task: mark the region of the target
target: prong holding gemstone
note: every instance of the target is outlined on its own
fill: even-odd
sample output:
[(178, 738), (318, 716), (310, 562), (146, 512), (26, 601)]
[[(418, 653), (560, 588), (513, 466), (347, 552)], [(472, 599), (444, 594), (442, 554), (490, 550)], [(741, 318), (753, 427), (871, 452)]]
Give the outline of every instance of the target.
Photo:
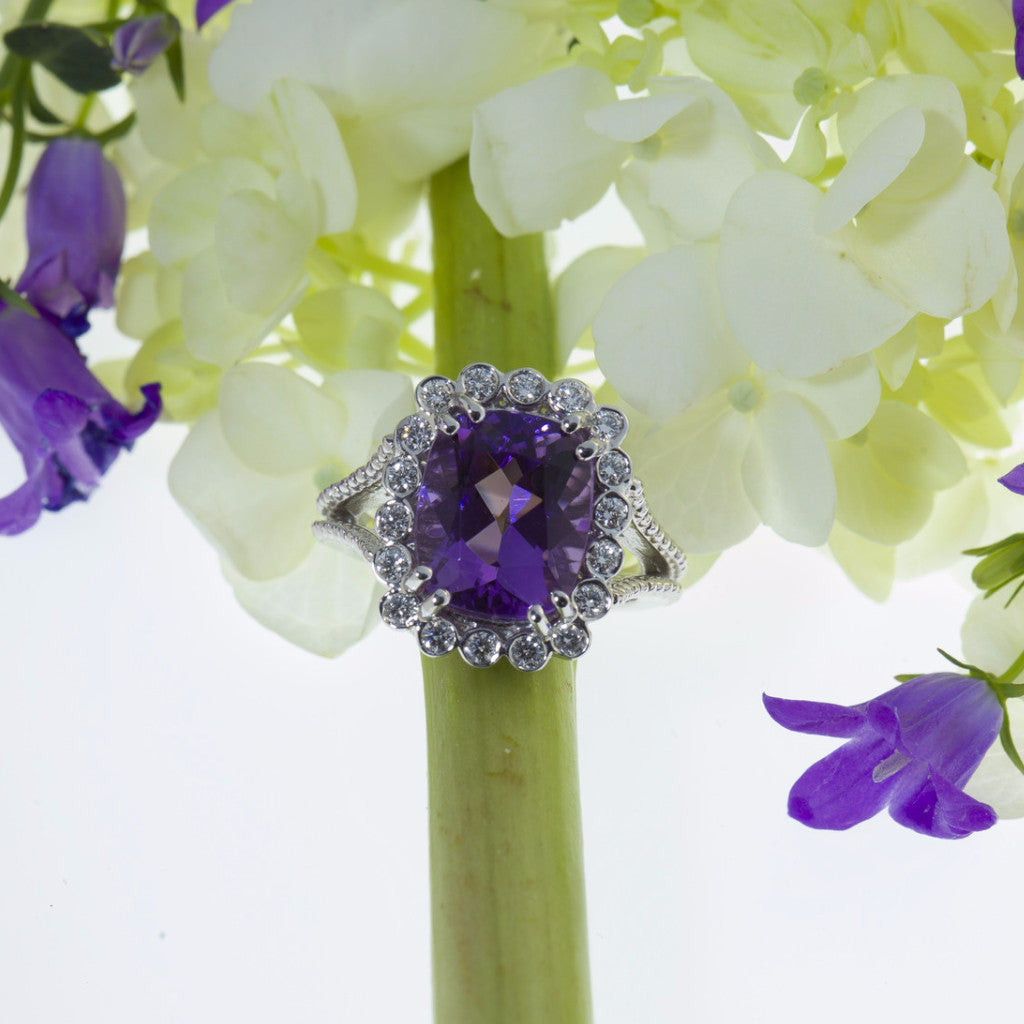
[(431, 568), (423, 565), (419, 565), (412, 569), (405, 582), (405, 586), (409, 591), (414, 592), (418, 590), (433, 577), (433, 572)]
[(451, 600), (451, 593), (445, 589), (439, 589), (432, 594), (420, 604), (419, 610), (421, 618), (426, 619), (430, 619), (449, 604)]
[(437, 416), (437, 420), (438, 426), (441, 432), (448, 436), (453, 436), (458, 433), (459, 427), (458, 421), (448, 413), (442, 413)]
[(530, 606), (527, 617), (529, 622), (533, 625), (541, 637), (545, 637), (550, 630), (551, 626), (543, 607), (539, 604), (535, 604)]
[(578, 414), (570, 414), (561, 419), (561, 427), (564, 433), (573, 433), (579, 430), (582, 425), (582, 417)]
[(466, 413), (472, 423), (476, 424), (480, 423), (484, 420), (486, 413), (484, 406), (475, 399), (467, 395), (459, 395), (459, 404)]
[(577, 446), (575, 454), (582, 461), (591, 461), (597, 457), (601, 453), (603, 446), (592, 438)]
[(576, 610), (570, 598), (565, 592), (556, 590), (551, 592), (550, 599), (558, 613), (562, 621), (570, 621), (576, 617)]

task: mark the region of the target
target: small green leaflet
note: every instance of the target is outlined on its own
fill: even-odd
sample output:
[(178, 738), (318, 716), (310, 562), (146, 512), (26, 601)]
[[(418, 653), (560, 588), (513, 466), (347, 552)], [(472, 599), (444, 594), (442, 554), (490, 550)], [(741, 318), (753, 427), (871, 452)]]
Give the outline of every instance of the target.
[(102, 91), (120, 83), (120, 75), (111, 68), (112, 52), (110, 46), (102, 39), (81, 28), (55, 23), (26, 23), (12, 29), (3, 36), (4, 43), (13, 54), (41, 65), (74, 91), (83, 95)]

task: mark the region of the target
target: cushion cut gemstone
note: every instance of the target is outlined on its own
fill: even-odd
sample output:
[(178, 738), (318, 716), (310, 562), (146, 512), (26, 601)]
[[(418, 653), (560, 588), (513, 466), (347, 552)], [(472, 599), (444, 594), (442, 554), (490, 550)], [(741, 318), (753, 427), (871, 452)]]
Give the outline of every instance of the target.
[(574, 453), (579, 439), (564, 433), (557, 421), (514, 410), (491, 410), (478, 425), (460, 415), (458, 432), (450, 436), (439, 433), (427, 456), (418, 497), (414, 539), (416, 564), (428, 565), (434, 574), (424, 593), (443, 588), (451, 592), (451, 607), (477, 618), (525, 620), (530, 606), (537, 603), (553, 614), (549, 593), (555, 589), (570, 593), (579, 578), (592, 525), (595, 483), (594, 463), (579, 461)]

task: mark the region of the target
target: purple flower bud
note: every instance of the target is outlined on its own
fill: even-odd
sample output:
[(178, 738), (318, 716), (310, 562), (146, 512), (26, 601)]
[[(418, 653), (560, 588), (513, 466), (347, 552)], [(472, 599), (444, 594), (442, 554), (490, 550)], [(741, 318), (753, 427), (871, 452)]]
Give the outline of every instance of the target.
[(196, 18), (197, 28), (201, 28), (205, 23), (223, 8), (232, 0), (197, 0), (196, 5)]
[(180, 34), (180, 23), (171, 15), (160, 14), (151, 17), (131, 20), (120, 26), (113, 34), (112, 43), (113, 58), (110, 65), (116, 70), (137, 75), (147, 70), (156, 58), (165, 52)]
[(917, 832), (941, 838), (959, 838), (990, 827), (998, 820), (993, 808), (965, 794), (963, 788), (1000, 732), (1003, 712), (999, 699), (986, 681), (957, 673), (936, 673), (917, 677), (865, 703), (850, 707), (764, 696), (765, 707), (776, 722), (793, 731), (847, 739), (846, 743), (810, 767), (794, 784), (789, 795), (789, 814), (812, 828), (842, 830), (865, 821), (887, 806), (894, 821)]
[(1006, 474), (999, 478), (999, 482), (1007, 488), (1017, 494), (1024, 494), (1024, 463), (1017, 466)]
[(65, 323), (69, 334), (82, 334), (84, 318), (92, 307), (112, 307), (114, 284), (118, 273), (125, 236), (125, 196), (117, 170), (105, 158), (97, 141), (80, 138), (63, 138), (50, 142), (37, 165), (28, 184), (26, 222), (29, 255), (26, 268), (16, 287), (38, 309)]
[(27, 475), (26, 482), (0, 501), (0, 535), (19, 534), (33, 525), (43, 509), (55, 511), (74, 501), (86, 499), (120, 452), (131, 448), (134, 441), (156, 421), (161, 409), (158, 383), (142, 387), (144, 406), (137, 414), (127, 410), (111, 396), (88, 369), (74, 341), (44, 317), (36, 318), (14, 307), (0, 308), (0, 423), (21, 455)]

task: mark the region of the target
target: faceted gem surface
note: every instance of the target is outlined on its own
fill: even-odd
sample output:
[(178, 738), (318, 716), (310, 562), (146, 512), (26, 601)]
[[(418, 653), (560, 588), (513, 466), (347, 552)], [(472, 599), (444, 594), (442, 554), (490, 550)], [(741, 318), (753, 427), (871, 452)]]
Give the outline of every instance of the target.
[(460, 415), (458, 432), (450, 437), (439, 433), (427, 456), (418, 497), (414, 535), (415, 563), (429, 566), (434, 574), (424, 593), (445, 588), (452, 593), (451, 607), (476, 618), (525, 620), (530, 606), (537, 603), (553, 614), (549, 596), (552, 589), (571, 593), (580, 575), (592, 525), (595, 482), (594, 464), (576, 459), (577, 438), (563, 433), (557, 421), (514, 410), (491, 410), (478, 425)]

